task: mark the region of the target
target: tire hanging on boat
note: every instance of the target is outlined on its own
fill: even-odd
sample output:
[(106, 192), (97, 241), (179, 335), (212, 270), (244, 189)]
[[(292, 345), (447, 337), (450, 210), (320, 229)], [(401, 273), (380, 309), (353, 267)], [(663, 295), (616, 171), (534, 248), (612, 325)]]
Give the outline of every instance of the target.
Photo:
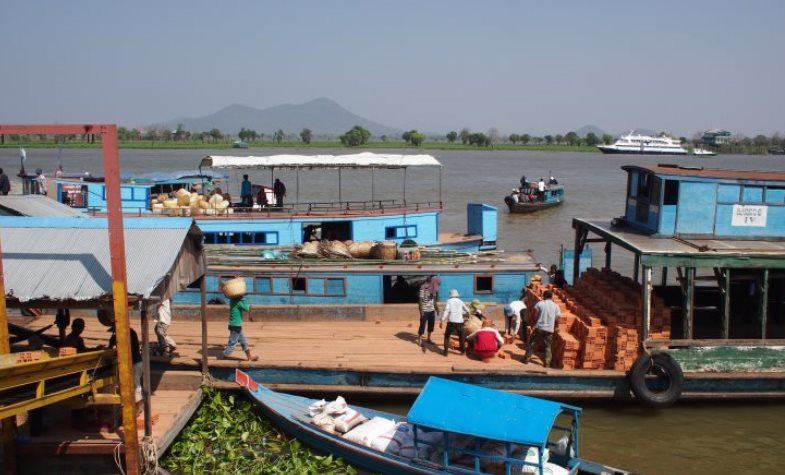
[[(628, 376), (630, 386), (636, 398), (649, 407), (660, 408), (668, 407), (678, 400), (682, 391), (684, 380), (683, 372), (680, 366), (669, 354), (661, 352), (640, 355), (633, 365)], [(652, 373), (658, 378), (654, 387), (650, 387), (646, 381), (647, 375)]]

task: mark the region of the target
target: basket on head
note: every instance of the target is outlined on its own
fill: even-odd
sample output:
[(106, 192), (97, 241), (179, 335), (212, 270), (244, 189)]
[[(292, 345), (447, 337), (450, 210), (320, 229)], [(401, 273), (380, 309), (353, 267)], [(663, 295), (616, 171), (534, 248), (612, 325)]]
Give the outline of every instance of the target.
[(221, 289), (225, 296), (230, 299), (242, 297), (246, 294), (246, 284), (244, 278), (237, 277), (232, 279), (228, 280), (222, 284)]

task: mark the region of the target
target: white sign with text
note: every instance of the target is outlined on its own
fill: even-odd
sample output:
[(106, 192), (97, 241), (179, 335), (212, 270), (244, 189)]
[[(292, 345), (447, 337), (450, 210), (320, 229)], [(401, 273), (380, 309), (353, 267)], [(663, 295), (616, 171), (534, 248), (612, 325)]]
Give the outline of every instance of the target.
[(751, 227), (765, 227), (767, 224), (767, 215), (768, 207), (760, 205), (755, 206), (747, 205), (734, 205), (732, 213), (732, 226)]

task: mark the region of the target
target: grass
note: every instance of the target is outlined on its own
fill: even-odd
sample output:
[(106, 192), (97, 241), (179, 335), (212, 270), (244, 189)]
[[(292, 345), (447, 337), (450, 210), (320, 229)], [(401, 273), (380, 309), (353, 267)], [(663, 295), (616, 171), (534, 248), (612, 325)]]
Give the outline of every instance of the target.
[[(437, 142), (425, 142), (418, 148), (401, 141), (372, 141), (360, 147), (346, 147), (338, 141), (314, 141), (309, 144), (305, 144), (299, 141), (285, 141), (280, 143), (269, 141), (256, 141), (249, 143), (249, 148), (297, 148), (342, 149), (348, 151), (363, 149), (405, 149), (413, 151), (422, 150), (462, 150), (485, 151), (537, 151), (560, 152), (598, 152), (597, 147), (584, 145), (578, 146), (573, 146), (562, 144), (535, 144), (525, 145), (506, 143), (497, 144), (492, 147), (477, 147), (459, 143)], [(227, 141), (215, 142), (203, 142), (191, 141), (185, 142), (140, 140), (142, 141), (119, 141), (119, 149), (149, 149), (154, 150), (181, 149), (185, 150), (216, 149), (232, 149), (232, 143)], [(31, 149), (42, 148), (59, 148), (62, 144), (46, 141), (14, 142), (6, 141), (0, 148), (17, 148), (22, 147)], [(61, 146), (67, 149), (98, 149), (102, 146), (99, 141), (91, 144), (79, 141), (70, 141)]]

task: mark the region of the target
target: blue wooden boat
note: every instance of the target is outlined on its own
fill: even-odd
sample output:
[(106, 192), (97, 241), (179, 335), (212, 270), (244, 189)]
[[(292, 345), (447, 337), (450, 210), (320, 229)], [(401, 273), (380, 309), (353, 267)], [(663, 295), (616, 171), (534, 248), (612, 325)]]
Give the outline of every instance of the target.
[[(498, 391), (435, 377), (431, 377), (405, 418), (384, 412), (358, 407), (351, 407), (368, 418), (381, 417), (411, 423), (416, 456), (409, 458), (382, 452), (350, 441), (337, 434), (326, 431), (311, 423), (308, 410), (315, 400), (273, 391), (257, 383), (242, 371), (236, 370), (235, 380), (258, 404), (265, 416), (286, 433), (318, 451), (340, 457), (357, 467), (383, 474), (489, 473), (481, 471), (489, 461), (508, 475), (514, 473), (552, 473), (558, 464), (562, 473), (576, 474), (580, 473), (614, 475), (628, 472), (581, 459), (578, 455), (578, 422), (581, 412), (580, 408), (545, 400)], [(555, 445), (548, 440), (558, 430), (567, 434), (567, 443), (564, 452), (572, 456), (557, 455), (551, 450), (550, 463), (546, 463), (542, 457), (546, 448), (553, 449)], [(522, 448), (525, 455), (529, 448), (535, 448), (538, 455), (535, 463), (513, 455), (514, 447)], [(429, 447), (442, 452), (439, 463), (418, 455)], [(506, 455), (494, 455), (484, 450), (487, 442), (501, 444)], [(471, 438), (473, 442), (462, 448), (453, 445), (456, 437)], [(571, 422), (568, 427), (556, 426), (557, 419), (566, 416)], [(429, 437), (430, 442), (425, 441), (422, 434), (440, 433), (437, 437)]]

